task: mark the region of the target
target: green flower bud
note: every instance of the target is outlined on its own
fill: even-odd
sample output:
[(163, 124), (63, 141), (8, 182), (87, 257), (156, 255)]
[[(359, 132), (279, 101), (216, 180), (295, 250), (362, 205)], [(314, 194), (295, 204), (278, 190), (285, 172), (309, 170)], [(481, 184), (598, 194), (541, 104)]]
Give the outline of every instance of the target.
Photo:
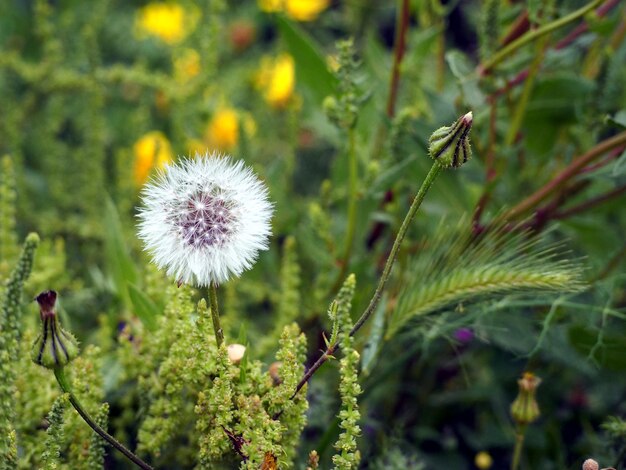
[(56, 313), (54, 308), (57, 296), (55, 291), (51, 290), (40, 293), (35, 299), (38, 303), (40, 308), (40, 316), (43, 326), (43, 330), (34, 343), (31, 350), (31, 359), (37, 364), (50, 369), (60, 368), (72, 361), (78, 354), (79, 350), (77, 341), (72, 334), (64, 330), (59, 324)]
[(438, 162), (442, 166), (446, 168), (453, 167), (457, 168), (467, 161), (471, 158), (471, 149), (469, 139), (469, 133), (474, 119), (471, 110), (450, 126), (445, 126), (438, 129), (432, 134), (429, 140), (429, 150), (430, 156)]
[(525, 372), (520, 380), (518, 380), (519, 389), (519, 393), (517, 397), (511, 405), (511, 414), (515, 422), (519, 425), (526, 425), (535, 421), (540, 415), (539, 408), (535, 396), (537, 388), (542, 380), (530, 372)]

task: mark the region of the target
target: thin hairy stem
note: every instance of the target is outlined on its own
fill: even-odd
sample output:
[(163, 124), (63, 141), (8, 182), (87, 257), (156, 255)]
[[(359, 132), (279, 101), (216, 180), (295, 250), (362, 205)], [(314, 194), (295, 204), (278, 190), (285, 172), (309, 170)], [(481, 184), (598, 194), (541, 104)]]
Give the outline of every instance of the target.
[[(399, 230), (390, 253), (388, 257), (380, 279), (369, 305), (350, 331), (350, 336), (354, 336), (375, 310), (379, 302), (398, 254), (402, 242), (408, 230), (410, 224), (422, 203), (426, 194), (442, 169), (440, 163), (434, 162), (412, 203)], [(331, 343), (314, 364), (308, 370), (298, 383), (291, 397), (292, 400), (314, 374), (339, 347), (338, 343)]]
[(118, 450), (133, 463), (144, 470), (152, 470), (153, 468), (132, 452), (123, 445), (96, 423), (82, 406), (77, 398), (72, 391), (71, 387), (67, 379), (63, 368), (56, 368), (54, 371), (55, 376), (62, 390), (69, 395), (70, 402), (77, 412), (90, 427), (100, 436), (111, 445)]
[(377, 287), (368, 306), (361, 316), (357, 321), (350, 332), (350, 336), (353, 336), (363, 325), (375, 310), (379, 302), (398, 254), (402, 242), (408, 230), (410, 224), (422, 203), (425, 196), (443, 167), (439, 163), (434, 162), (431, 168), (414, 199), (410, 207), (400, 228), (388, 257)]
[(565, 16), (534, 30), (528, 32), (516, 40), (510, 43), (498, 51), (484, 63), (479, 68), (480, 73), (484, 74), (493, 68), (523, 46), (535, 40), (570, 23), (583, 16), (600, 4), (603, 0), (593, 0), (589, 4)]
[(213, 326), (217, 345), (218, 350), (224, 342), (224, 337), (222, 328), (220, 323), (220, 319), (218, 306), (217, 287), (215, 283), (211, 283), (209, 289), (210, 308)]

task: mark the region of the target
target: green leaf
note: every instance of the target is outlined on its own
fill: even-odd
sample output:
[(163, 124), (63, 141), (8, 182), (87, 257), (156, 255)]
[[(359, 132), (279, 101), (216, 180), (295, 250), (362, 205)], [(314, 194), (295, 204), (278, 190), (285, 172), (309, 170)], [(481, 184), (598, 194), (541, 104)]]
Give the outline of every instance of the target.
[(471, 109), (480, 109), (484, 107), (486, 103), (486, 97), (480, 89), (478, 76), (474, 72), (474, 70), (467, 58), (460, 51), (451, 51), (444, 56), (452, 73), (457, 79), (465, 102)]
[(128, 294), (133, 307), (134, 312), (148, 330), (155, 331), (157, 324), (157, 318), (160, 313), (160, 310), (156, 304), (143, 292), (139, 288), (133, 284), (128, 284)]
[(614, 166), (613, 164), (612, 175), (613, 177), (620, 176), (626, 173), (626, 149), (615, 162)]
[(280, 33), (290, 53), (294, 58), (296, 66), (296, 81), (307, 88), (316, 104), (320, 105), (325, 97), (334, 92), (337, 83), (337, 79), (329, 70), (323, 55), (318, 46), (310, 36), (296, 24), (281, 16), (277, 16), (277, 22)]
[(128, 289), (127, 288), (128, 284), (136, 284), (138, 277), (137, 271), (126, 245), (123, 235), (119, 215), (113, 202), (107, 195), (104, 202), (104, 234), (105, 256), (107, 263), (108, 273), (112, 278), (115, 291), (129, 307)]

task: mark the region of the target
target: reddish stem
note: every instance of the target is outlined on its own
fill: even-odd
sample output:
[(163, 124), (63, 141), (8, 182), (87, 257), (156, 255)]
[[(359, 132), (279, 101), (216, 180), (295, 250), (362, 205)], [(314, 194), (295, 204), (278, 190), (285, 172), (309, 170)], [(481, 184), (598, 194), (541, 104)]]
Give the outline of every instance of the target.
[(542, 201), (561, 187), (570, 179), (581, 171), (585, 167), (594, 160), (605, 153), (617, 147), (623, 147), (626, 143), (626, 130), (598, 144), (587, 152), (574, 160), (560, 173), (545, 185), (498, 218), (499, 221), (511, 219), (526, 212), (535, 207)]
[(398, 18), (394, 49), (394, 58), (390, 83), (390, 87), (386, 111), (387, 116), (391, 119), (394, 115), (399, 85), (401, 65), (406, 48), (406, 39), (409, 23), (410, 12), (409, 5), (409, 0), (402, 0), (401, 10)]

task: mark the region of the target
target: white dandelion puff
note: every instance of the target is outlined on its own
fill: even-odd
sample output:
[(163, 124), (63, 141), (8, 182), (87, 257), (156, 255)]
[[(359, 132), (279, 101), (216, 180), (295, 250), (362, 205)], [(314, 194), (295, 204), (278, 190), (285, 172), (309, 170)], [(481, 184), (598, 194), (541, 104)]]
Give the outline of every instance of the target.
[(271, 233), (270, 221), (273, 210), (266, 187), (242, 161), (234, 161), (228, 156), (207, 154), (168, 165), (143, 188), (142, 197), (144, 206), (139, 213), (138, 235), (153, 258), (154, 263), (180, 282), (201, 286), (220, 284), (250, 268), (257, 258), (259, 251), (268, 249), (268, 238)]

